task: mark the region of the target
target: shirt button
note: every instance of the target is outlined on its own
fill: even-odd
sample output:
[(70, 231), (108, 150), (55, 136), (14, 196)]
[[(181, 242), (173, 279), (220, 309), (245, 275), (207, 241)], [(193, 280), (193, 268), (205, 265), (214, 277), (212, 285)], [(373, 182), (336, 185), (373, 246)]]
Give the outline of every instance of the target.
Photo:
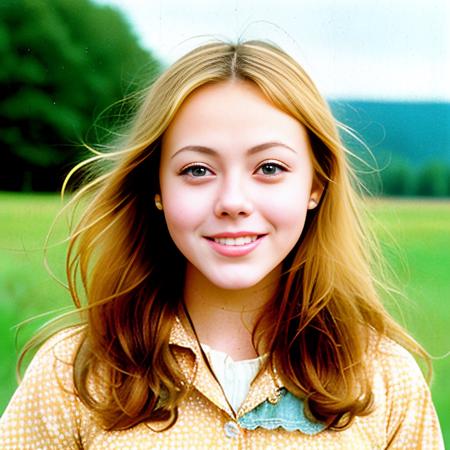
[(239, 427), (237, 423), (232, 421), (228, 421), (230, 422), (226, 422), (224, 426), (225, 434), (228, 438), (234, 438), (238, 436), (240, 432), (240, 431)]

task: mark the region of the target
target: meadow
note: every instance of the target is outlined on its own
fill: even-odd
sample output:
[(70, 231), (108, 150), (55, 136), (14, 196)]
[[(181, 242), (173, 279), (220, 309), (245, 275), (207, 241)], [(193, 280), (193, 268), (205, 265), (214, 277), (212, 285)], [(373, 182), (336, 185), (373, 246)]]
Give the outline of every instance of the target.
[[(448, 330), (450, 323), (450, 201), (381, 199), (370, 200), (370, 209), (373, 214), (374, 225), (382, 244), (382, 248), (397, 278), (397, 286), (405, 295), (389, 307), (398, 320), (421, 342), (433, 357), (433, 370), (432, 393), (446, 441), (450, 447), (450, 337)], [(18, 350), (37, 328), (51, 317), (42, 313), (71, 305), (71, 300), (65, 288), (50, 276), (43, 262), (43, 252), (45, 236), (61, 204), (58, 196), (49, 194), (24, 194), (0, 193), (0, 361), (0, 414), (4, 409), (16, 386), (15, 367)], [(56, 278), (64, 281), (64, 234), (67, 227), (62, 219), (56, 227), (48, 251), (48, 260)], [(37, 315), (41, 316), (21, 327), (17, 336), (17, 324)]]

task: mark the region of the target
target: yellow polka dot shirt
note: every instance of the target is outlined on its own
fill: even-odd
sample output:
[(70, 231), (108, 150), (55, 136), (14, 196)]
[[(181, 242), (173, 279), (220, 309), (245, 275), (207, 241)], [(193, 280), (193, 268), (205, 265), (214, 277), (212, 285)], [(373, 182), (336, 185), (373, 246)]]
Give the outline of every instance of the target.
[(130, 450), (139, 449), (304, 449), (444, 449), (440, 428), (429, 390), (419, 368), (411, 355), (398, 345), (386, 339), (368, 355), (374, 361), (373, 389), (375, 397), (375, 409), (369, 416), (356, 418), (350, 427), (343, 431), (333, 431), (305, 417), (302, 402), (284, 389), (277, 375), (269, 368), (262, 370), (252, 382), (248, 395), (236, 413), (230, 406), (221, 387), (207, 365), (197, 342), (185, 329), (178, 320), (172, 331), (170, 343), (186, 379), (192, 380), (192, 389), (180, 406), (178, 419), (173, 427), (163, 432), (153, 431), (155, 424), (141, 424), (125, 431), (104, 431), (92, 414), (73, 393), (71, 362), (80, 337), (72, 331), (65, 331), (50, 339), (37, 353), (0, 421), (0, 448), (5, 450), (48, 449)]

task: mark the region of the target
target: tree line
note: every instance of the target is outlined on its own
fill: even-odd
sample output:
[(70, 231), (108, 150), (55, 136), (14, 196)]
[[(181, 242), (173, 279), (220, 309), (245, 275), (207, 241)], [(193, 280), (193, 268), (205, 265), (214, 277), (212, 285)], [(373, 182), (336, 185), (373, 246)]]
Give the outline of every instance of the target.
[(450, 197), (450, 166), (439, 162), (431, 161), (420, 166), (416, 167), (406, 161), (395, 161), (384, 167), (378, 167), (371, 170), (357, 170), (358, 175), (366, 189), (373, 195), (398, 196), (415, 197), (413, 196), (428, 197)]

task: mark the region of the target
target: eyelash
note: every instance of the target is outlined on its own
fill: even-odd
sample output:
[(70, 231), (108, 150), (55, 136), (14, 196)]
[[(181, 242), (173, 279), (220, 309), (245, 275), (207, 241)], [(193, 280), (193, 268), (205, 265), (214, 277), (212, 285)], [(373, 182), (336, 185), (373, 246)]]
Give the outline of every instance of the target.
[(191, 173), (195, 169), (203, 169), (206, 171), (210, 171), (208, 172), (213, 173), (210, 169), (205, 166), (201, 164), (195, 163), (193, 163), (181, 169), (179, 173), (181, 175), (188, 175), (194, 178), (200, 178), (204, 176), (196, 176)]
[[(206, 176), (206, 172), (204, 175), (194, 175), (193, 172), (196, 169), (201, 169), (210, 173), (214, 174), (209, 168), (202, 164), (197, 163), (193, 163), (183, 168), (179, 171), (179, 175), (187, 175), (193, 178), (202, 178)], [(285, 173), (288, 169), (283, 165), (277, 162), (273, 161), (266, 161), (259, 165), (255, 172), (255, 174), (257, 173), (265, 167), (271, 166), (278, 170)], [(279, 172), (272, 174), (261, 174), (265, 176), (273, 177), (279, 174)]]
[[(270, 166), (274, 167), (282, 172), (285, 172), (289, 169), (283, 165), (277, 162), (273, 161), (265, 161), (259, 166), (255, 173), (256, 173), (262, 169), (264, 167)], [(278, 175), (278, 173), (274, 173), (276, 174), (263, 174), (263, 175), (272, 177)]]

